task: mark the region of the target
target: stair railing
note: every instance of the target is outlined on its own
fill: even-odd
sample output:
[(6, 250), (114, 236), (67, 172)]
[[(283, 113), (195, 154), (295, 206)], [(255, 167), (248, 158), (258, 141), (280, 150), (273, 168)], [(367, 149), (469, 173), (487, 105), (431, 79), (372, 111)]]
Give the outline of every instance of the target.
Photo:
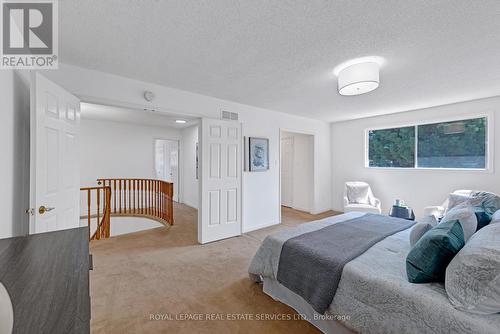
[[(79, 189), (83, 194), (83, 199), (86, 203), (86, 209), (80, 217), (80, 219), (86, 219), (89, 229), (89, 240), (98, 240), (102, 238), (109, 238), (110, 236), (111, 199), (111, 188), (108, 186), (101, 186), (97, 187), (84, 187)], [(95, 231), (92, 233), (94, 226), (95, 224)]]
[(111, 205), (110, 216), (134, 216), (143, 217), (156, 220), (165, 225), (173, 225), (174, 221), (173, 216), (173, 183), (160, 180), (150, 179), (128, 178), (101, 178), (97, 180), (98, 184), (111, 189)]

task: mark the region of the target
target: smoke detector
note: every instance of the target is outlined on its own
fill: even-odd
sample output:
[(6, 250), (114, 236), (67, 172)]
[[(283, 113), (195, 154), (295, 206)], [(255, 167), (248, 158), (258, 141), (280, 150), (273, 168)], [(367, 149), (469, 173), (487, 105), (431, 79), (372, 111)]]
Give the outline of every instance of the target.
[(155, 96), (153, 92), (149, 91), (145, 91), (144, 93), (144, 97), (146, 101), (151, 102), (154, 98)]

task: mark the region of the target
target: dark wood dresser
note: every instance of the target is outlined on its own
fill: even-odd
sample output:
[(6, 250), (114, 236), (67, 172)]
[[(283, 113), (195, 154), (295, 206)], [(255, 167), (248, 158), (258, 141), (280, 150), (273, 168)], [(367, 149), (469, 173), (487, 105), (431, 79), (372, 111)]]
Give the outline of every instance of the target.
[(90, 310), (89, 277), (90, 262), (89, 255), (88, 227), (79, 228), (0, 240), (0, 280), (6, 288), (12, 300), (14, 315), (13, 334), (28, 334), (45, 333), (50, 334), (83, 333), (90, 334)]

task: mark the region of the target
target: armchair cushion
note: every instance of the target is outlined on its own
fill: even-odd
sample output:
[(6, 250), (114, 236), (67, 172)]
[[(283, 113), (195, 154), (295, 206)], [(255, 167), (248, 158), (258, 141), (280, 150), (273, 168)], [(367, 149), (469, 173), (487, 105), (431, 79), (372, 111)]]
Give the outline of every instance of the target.
[(354, 211), (361, 212), (365, 212), (379, 214), (381, 213), (380, 208), (367, 204), (349, 204), (344, 207), (344, 212), (350, 212)]
[(370, 200), (369, 195), (370, 186), (368, 184), (362, 183), (356, 183), (354, 184), (346, 184), (346, 193), (349, 203), (364, 204), (370, 204)]

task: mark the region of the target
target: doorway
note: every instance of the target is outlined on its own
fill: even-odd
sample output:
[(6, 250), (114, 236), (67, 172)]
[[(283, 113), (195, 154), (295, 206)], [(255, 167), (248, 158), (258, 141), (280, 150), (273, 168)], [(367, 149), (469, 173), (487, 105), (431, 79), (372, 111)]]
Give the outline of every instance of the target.
[(314, 135), (301, 133), (290, 131), (280, 131), (280, 143), (281, 147), (280, 164), (281, 168), (280, 173), (280, 180), (281, 206), (307, 212), (314, 212), (313, 206), (314, 156)]
[(173, 200), (177, 202), (179, 201), (178, 197), (179, 183), (179, 140), (161, 139), (154, 139), (154, 147), (155, 175), (157, 179), (173, 183)]

